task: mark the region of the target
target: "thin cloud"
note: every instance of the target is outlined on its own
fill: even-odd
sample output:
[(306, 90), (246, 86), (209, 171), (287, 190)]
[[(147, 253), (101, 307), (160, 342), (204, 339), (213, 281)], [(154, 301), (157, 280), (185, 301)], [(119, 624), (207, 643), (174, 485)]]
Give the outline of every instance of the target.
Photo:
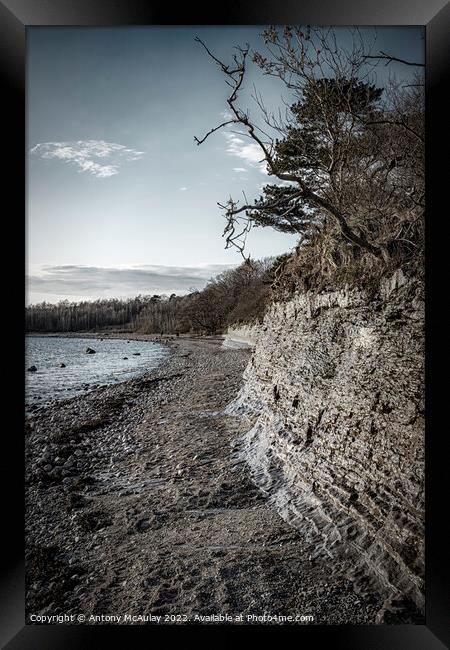
[(182, 186), (184, 187), (180, 187), (179, 189), (180, 191), (184, 191), (188, 190), (188, 187)]
[(87, 172), (98, 178), (106, 178), (118, 174), (122, 164), (140, 159), (145, 153), (120, 144), (98, 140), (81, 141), (39, 143), (30, 149), (30, 153), (44, 159), (55, 159), (76, 166), (79, 172)]
[(230, 155), (239, 157), (250, 165), (258, 168), (261, 173), (267, 175), (266, 162), (263, 160), (264, 156), (259, 146), (254, 142), (246, 140), (235, 133), (228, 132), (224, 132), (224, 135), (227, 141), (226, 152)]
[(176, 267), (160, 265), (150, 265), (123, 267), (102, 267), (74, 265), (43, 266), (27, 278), (27, 293), (33, 302), (33, 295), (46, 296), (47, 302), (56, 302), (63, 296), (84, 296), (84, 299), (109, 298), (120, 296), (125, 297), (133, 297), (139, 294), (145, 295), (156, 294), (184, 294), (193, 289), (202, 289), (210, 279), (225, 270), (235, 267), (235, 264), (211, 264), (193, 267)]
[(239, 167), (235, 167), (234, 166), (233, 171), (239, 173), (244, 173), (248, 171), (246, 168)]

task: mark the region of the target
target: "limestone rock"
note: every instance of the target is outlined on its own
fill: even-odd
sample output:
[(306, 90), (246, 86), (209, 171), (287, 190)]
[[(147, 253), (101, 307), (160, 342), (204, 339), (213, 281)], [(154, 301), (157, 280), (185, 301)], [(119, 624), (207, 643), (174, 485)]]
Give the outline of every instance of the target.
[[(289, 302), (272, 304), (261, 325), (243, 331), (240, 338), (255, 341), (254, 352), (245, 372), (246, 382), (237, 401), (228, 410), (232, 412), (252, 414), (253, 426), (241, 443), (241, 454), (250, 465), (255, 480), (285, 519), (304, 531), (305, 537), (315, 543), (318, 552), (338, 557), (352, 557), (354, 577), (371, 576), (373, 589), (384, 590), (391, 596), (411, 598), (419, 608), (423, 608), (424, 552), (424, 291), (421, 281), (406, 278), (400, 271), (382, 284), (376, 298), (360, 290), (295, 294)], [(239, 331), (233, 330), (233, 337), (239, 338)]]

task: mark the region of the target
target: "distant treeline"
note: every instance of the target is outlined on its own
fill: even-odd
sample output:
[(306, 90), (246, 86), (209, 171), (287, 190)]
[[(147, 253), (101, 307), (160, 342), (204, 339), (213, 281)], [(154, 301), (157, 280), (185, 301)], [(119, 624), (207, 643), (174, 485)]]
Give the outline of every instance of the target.
[(214, 334), (222, 331), (230, 324), (240, 322), (250, 322), (261, 318), (269, 301), (270, 287), (276, 262), (271, 258), (266, 260), (242, 264), (238, 268), (226, 271), (210, 281), (202, 291), (194, 291), (184, 296), (170, 295), (140, 295), (129, 300), (110, 299), (73, 303), (66, 300), (53, 304), (44, 302), (26, 307), (26, 330), (36, 332), (67, 332), (94, 331), (108, 329), (120, 329), (151, 334), (186, 333), (190, 332)]

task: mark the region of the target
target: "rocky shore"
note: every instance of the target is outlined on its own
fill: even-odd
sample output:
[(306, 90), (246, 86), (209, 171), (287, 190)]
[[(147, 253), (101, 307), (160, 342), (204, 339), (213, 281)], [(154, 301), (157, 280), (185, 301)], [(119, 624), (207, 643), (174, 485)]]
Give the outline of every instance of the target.
[(288, 301), (272, 304), (262, 324), (229, 331), (227, 336), (243, 341), (256, 341), (254, 354), (244, 373), (244, 388), (228, 412), (258, 412), (255, 423), (243, 440), (243, 457), (252, 468), (253, 477), (282, 517), (305, 537), (315, 541), (317, 556), (333, 557), (335, 568), (353, 577), (359, 593), (382, 592), (385, 598), (381, 618), (394, 616), (408, 622), (424, 622), (424, 468), (424, 287), (420, 277), (407, 277), (399, 270), (382, 281), (376, 293), (358, 288), (294, 294)]
[(283, 521), (252, 481), (250, 471), (239, 454), (238, 442), (249, 427), (248, 420), (227, 415), (225, 409), (238, 393), (251, 351), (223, 347), (220, 340), (179, 340), (170, 342), (171, 355), (156, 370), (141, 377), (39, 408), (26, 422), (26, 622), (47, 622), (46, 616), (67, 616), (73, 624), (217, 623), (374, 624), (383, 602), (378, 595), (358, 596), (348, 578), (331, 571), (325, 560), (314, 560), (314, 549), (301, 533)]

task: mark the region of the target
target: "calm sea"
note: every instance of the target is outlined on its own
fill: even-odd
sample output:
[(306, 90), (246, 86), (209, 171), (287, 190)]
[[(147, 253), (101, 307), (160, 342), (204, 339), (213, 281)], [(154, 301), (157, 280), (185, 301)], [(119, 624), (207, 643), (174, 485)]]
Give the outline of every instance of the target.
[[(120, 339), (101, 339), (26, 336), (26, 406), (33, 404), (40, 405), (52, 399), (61, 399), (74, 396), (97, 385), (105, 385), (132, 378), (156, 368), (168, 352), (166, 348), (158, 343)], [(86, 354), (86, 347), (94, 349), (96, 354)], [(37, 372), (28, 372), (28, 368), (33, 365), (37, 367)], [(66, 364), (62, 369), (59, 364)]]

